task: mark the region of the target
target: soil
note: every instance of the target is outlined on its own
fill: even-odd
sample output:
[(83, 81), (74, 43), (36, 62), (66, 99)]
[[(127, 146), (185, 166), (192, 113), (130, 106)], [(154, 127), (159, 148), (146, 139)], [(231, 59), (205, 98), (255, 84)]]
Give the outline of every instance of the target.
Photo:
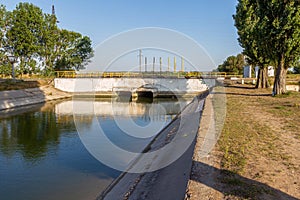
[(207, 116), (211, 115), (209, 105), (210, 104), (206, 102), (193, 159), (193, 165), (190, 180), (187, 188), (186, 199), (191, 200), (230, 199), (300, 199), (300, 98), (300, 93), (293, 92), (279, 97), (271, 97), (271, 89), (256, 89), (252, 86), (238, 85), (232, 85), (225, 88), (227, 103), (226, 118), (222, 133), (216, 146), (207, 156), (203, 157), (199, 153), (203, 147), (203, 136), (200, 135), (207, 129)]

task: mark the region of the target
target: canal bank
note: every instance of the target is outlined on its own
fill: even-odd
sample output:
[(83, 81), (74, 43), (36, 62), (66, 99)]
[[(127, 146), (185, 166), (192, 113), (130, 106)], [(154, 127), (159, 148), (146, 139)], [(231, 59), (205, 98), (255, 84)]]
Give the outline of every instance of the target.
[[(192, 165), (192, 158), (194, 150), (196, 134), (197, 135), (205, 99), (208, 94), (208, 90), (200, 95), (194, 98), (194, 100), (182, 110), (172, 122), (160, 132), (144, 150), (142, 155), (136, 161), (137, 165), (147, 160), (147, 168), (144, 173), (135, 173), (130, 169), (135, 168), (135, 164), (128, 170), (132, 173), (125, 172), (120, 175), (105, 191), (101, 193), (98, 199), (103, 199), (107, 200), (112, 199), (175, 199), (184, 199), (187, 185), (190, 176)], [(165, 160), (170, 160), (170, 157), (179, 152), (180, 156), (169, 165), (165, 166), (161, 166)], [(143, 159), (149, 153), (157, 152), (157, 155), (153, 156), (152, 160)], [(167, 151), (163, 152), (159, 152), (159, 150), (171, 144), (173, 143), (172, 147)], [(146, 170), (149, 169), (159, 169), (157, 170)]]
[(0, 111), (2, 111), (19, 107), (32, 105), (42, 103), (49, 101), (61, 99), (68, 98), (72, 97), (72, 94), (58, 90), (51, 86), (52, 85), (46, 85), (48, 86), (44, 86), (36, 88), (30, 88), (26, 89), (16, 90), (1, 91), (0, 94)]
[[(299, 108), (299, 99), (300, 95), (297, 91), (278, 97), (271, 97), (272, 89), (254, 89), (254, 85), (238, 85), (238, 84), (225, 87), (226, 99), (226, 117), (220, 138), (218, 143), (208, 156), (204, 157), (200, 156), (199, 149), (203, 141), (200, 134), (198, 137), (194, 155), (192, 172), (188, 187), (186, 200), (208, 200), (213, 199), (217, 200), (226, 199), (291, 199), (295, 200), (300, 198), (299, 181), (300, 152), (294, 150), (299, 148), (299, 129), (300, 125), (299, 120), (300, 115)], [(209, 119), (211, 115), (205, 112), (214, 104), (210, 104), (207, 97), (200, 127), (204, 130), (208, 128), (205, 119)]]

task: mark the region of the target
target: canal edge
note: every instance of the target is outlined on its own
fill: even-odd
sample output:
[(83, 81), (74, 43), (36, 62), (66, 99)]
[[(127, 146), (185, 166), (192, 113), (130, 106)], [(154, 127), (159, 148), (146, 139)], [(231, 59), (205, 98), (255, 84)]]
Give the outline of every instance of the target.
[[(191, 104), (196, 100), (200, 100), (204, 99), (204, 106), (205, 104), (205, 100), (208, 96), (211, 90), (207, 90), (202, 92), (193, 98), (193, 100), (188, 104), (173, 118), (171, 122), (160, 131), (149, 143), (143, 150), (141, 153), (145, 153), (151, 150), (151, 147), (153, 144), (157, 139), (159, 137), (164, 133), (166, 129), (173, 125), (173, 124), (181, 115), (184, 110)], [(105, 199), (109, 192), (123, 179), (126, 174), (128, 174), (127, 170), (123, 172), (110, 184), (108, 186), (104, 191), (102, 191), (96, 199), (101, 200)], [(142, 173), (140, 174), (132, 174), (132, 176), (134, 176), (131, 181), (132, 183), (129, 188), (129, 189), (125, 194), (130, 196), (131, 190), (134, 190), (135, 185), (137, 185), (139, 181), (145, 174), (146, 173)], [(137, 163), (141, 156), (140, 154), (140, 156), (136, 158), (132, 164), (128, 169), (129, 169), (136, 163)], [(195, 146), (195, 141), (194, 141), (192, 145)], [(201, 121), (202, 116), (202, 112), (200, 118)], [(198, 137), (196, 136), (194, 140)]]

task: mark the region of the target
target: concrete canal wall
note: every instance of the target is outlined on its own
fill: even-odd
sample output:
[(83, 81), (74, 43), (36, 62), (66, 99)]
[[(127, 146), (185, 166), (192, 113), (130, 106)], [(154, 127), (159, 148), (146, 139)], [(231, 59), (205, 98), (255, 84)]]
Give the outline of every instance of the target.
[(120, 91), (126, 91), (133, 92), (142, 87), (154, 88), (157, 90), (158, 94), (169, 93), (171, 92), (175, 94), (197, 94), (206, 90), (207, 90), (207, 85), (203, 83), (203, 81), (199, 79), (169, 78), (57, 78), (54, 80), (55, 88), (66, 92), (77, 93), (96, 93), (113, 94)]
[(43, 86), (45, 87), (33, 88), (19, 90), (1, 91), (0, 94), (0, 111), (14, 108), (24, 106), (36, 104), (41, 103), (48, 101), (66, 98), (71, 97), (72, 95), (65, 92), (59, 91), (51, 86)]

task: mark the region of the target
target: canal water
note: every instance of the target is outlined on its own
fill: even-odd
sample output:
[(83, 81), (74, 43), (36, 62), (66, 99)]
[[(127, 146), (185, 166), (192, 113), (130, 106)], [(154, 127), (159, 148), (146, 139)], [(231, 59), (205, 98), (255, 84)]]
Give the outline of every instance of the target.
[[(156, 133), (170, 122), (190, 100), (168, 100), (151, 102), (126, 102), (108, 99), (101, 99), (93, 100), (93, 110), (85, 109), (92, 101), (80, 99), (75, 103), (71, 100), (59, 102), (53, 102), (13, 111), (8, 114), (1, 113), (0, 118), (0, 200), (23, 199), (35, 200), (42, 199), (73, 199), (95, 199), (121, 172), (109, 167), (95, 159), (88, 151), (80, 139), (74, 121), (74, 108), (76, 104), (76, 120), (80, 122), (80, 127), (84, 126), (85, 134), (92, 134), (93, 127), (100, 124), (109, 139), (118, 146), (132, 152), (139, 152), (152, 140)], [(137, 131), (131, 126), (126, 130), (120, 128), (120, 124), (130, 124), (134, 123), (138, 128), (145, 127), (141, 137), (132, 136), (128, 131), (133, 133)], [(157, 124), (157, 128), (149, 130), (147, 126), (151, 123), (152, 127)]]

